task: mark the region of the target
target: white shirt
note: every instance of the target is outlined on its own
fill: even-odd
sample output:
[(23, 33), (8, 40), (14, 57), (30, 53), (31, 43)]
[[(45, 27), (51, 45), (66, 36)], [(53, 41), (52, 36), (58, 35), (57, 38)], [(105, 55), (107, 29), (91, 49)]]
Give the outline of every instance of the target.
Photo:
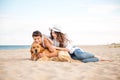
[[(77, 49), (79, 49), (84, 52), (80, 47), (76, 46), (75, 46), (71, 43), (65, 43), (65, 46), (64, 47), (68, 49), (69, 51), (70, 49), (70, 54), (74, 54), (72, 53)], [(54, 46), (59, 47), (59, 42), (57, 40), (53, 39), (53, 42)]]
[(70, 50), (70, 54), (74, 54), (73, 53), (76, 49), (80, 49), (83, 53), (84, 51), (84, 50), (77, 46), (71, 45), (73, 44), (69, 44), (65, 47)]

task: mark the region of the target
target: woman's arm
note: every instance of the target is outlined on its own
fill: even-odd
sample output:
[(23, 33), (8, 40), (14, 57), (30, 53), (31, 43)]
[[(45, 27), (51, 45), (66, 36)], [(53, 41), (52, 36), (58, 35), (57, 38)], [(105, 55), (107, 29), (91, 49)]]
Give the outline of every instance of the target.
[(68, 51), (69, 53), (69, 49), (65, 48), (58, 47), (54, 46), (55, 49), (64, 51)]

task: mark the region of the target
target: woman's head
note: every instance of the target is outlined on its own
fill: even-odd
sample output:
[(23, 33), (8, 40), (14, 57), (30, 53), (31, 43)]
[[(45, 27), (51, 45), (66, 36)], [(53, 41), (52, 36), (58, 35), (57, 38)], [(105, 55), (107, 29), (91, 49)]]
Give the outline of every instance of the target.
[(65, 43), (65, 42), (69, 41), (64, 33), (63, 34), (61, 29), (57, 27), (54, 27), (50, 29), (50, 33), (52, 41), (54, 39), (55, 39), (61, 44), (58, 46), (63, 47)]

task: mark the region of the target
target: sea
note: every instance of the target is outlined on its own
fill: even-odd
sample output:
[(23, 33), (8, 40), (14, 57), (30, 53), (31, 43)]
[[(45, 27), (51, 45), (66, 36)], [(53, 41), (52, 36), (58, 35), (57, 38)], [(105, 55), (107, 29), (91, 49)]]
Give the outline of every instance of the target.
[(0, 45), (0, 50), (10, 50), (23, 49), (28, 49), (32, 46), (28, 45)]

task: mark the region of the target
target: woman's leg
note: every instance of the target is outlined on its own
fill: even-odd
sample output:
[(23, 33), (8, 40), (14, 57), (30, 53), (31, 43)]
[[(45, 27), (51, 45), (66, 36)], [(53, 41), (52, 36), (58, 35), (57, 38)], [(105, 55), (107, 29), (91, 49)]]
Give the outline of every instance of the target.
[(111, 62), (114, 61), (108, 58), (105, 58), (104, 56), (104, 58), (100, 56), (96, 55), (95, 57), (99, 58), (99, 61), (109, 61)]
[(79, 49), (76, 49), (74, 52), (74, 54), (77, 58), (81, 60), (89, 58), (93, 58), (95, 56), (92, 54), (87, 52), (83, 52)]
[(81, 61), (85, 63), (90, 62), (98, 62), (100, 60), (98, 58), (94, 57), (93, 58), (89, 58), (81, 60)]
[(73, 54), (70, 54), (71, 58), (77, 60), (79, 59)]

